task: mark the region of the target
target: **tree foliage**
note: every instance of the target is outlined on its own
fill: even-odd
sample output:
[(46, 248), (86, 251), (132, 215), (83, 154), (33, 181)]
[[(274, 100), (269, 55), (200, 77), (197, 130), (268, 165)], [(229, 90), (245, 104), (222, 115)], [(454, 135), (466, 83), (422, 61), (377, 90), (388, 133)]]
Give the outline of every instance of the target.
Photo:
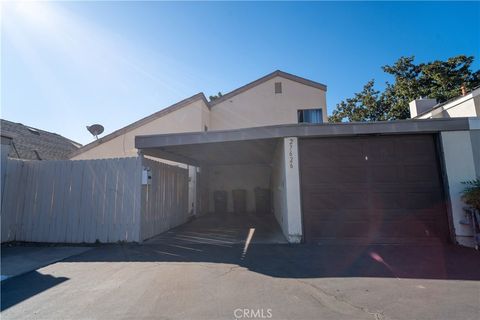
[(224, 95), (220, 92), (219, 91), (217, 95), (210, 95), (209, 98), (210, 101), (213, 101), (223, 96)]
[(445, 61), (438, 60), (427, 63), (414, 64), (414, 57), (401, 57), (392, 65), (383, 66), (382, 70), (393, 77), (393, 83), (387, 82), (382, 92), (375, 90), (375, 81), (371, 80), (363, 86), (363, 90), (352, 97), (338, 103), (329, 120), (331, 122), (360, 121), (378, 121), (410, 118), (408, 102), (421, 97), (436, 99), (440, 103), (459, 96), (461, 92), (461, 87), (465, 86), (468, 91), (480, 85), (480, 70), (473, 72), (470, 68), (475, 58), (462, 55), (449, 58)]

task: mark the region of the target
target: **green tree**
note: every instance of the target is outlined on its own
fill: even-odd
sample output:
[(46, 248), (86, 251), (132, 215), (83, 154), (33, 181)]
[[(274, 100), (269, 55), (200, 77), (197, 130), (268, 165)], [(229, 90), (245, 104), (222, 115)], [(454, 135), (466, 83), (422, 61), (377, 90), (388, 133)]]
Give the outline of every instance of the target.
[(213, 101), (223, 96), (224, 95), (220, 92), (219, 91), (217, 95), (210, 95), (209, 98), (210, 101)]
[(354, 94), (354, 98), (349, 98), (339, 103), (329, 119), (330, 122), (361, 121), (375, 121), (405, 119), (410, 117), (408, 102), (421, 97), (436, 99), (440, 103), (459, 96), (463, 85), (468, 91), (480, 86), (480, 71), (473, 72), (470, 67), (475, 58), (461, 55), (442, 61), (438, 60), (427, 63), (414, 64), (414, 57), (401, 57), (392, 65), (383, 66), (382, 70), (393, 77), (393, 83), (387, 82), (382, 93), (374, 89), (374, 80), (369, 81), (359, 93)]

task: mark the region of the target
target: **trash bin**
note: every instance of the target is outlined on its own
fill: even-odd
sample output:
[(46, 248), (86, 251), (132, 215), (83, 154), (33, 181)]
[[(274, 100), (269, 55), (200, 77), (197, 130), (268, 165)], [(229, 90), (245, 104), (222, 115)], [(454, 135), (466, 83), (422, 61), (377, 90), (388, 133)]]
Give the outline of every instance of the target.
[(256, 215), (263, 215), (270, 214), (271, 212), (271, 202), (270, 198), (271, 198), (269, 189), (261, 188), (257, 187), (254, 192), (255, 194)]
[(245, 214), (246, 212), (246, 190), (242, 189), (235, 189), (237, 190), (232, 190), (233, 204), (233, 210), (235, 214)]
[(224, 214), (228, 213), (227, 212), (227, 207), (228, 195), (226, 191), (214, 191), (214, 209), (215, 213)]

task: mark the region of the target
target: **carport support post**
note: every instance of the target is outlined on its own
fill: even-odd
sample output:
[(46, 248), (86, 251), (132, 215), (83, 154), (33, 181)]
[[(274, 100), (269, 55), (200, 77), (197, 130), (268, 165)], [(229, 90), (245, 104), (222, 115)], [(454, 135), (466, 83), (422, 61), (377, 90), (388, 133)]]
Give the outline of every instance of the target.
[(289, 137), (284, 139), (285, 174), (285, 191), (287, 211), (288, 239), (289, 243), (300, 243), (302, 238), (302, 226), (301, 211), (299, 168), (298, 153), (298, 137)]
[(480, 146), (476, 144), (480, 141), (480, 130), (473, 130), (471, 131), (457, 131), (441, 132), (441, 140), (443, 152), (443, 157), (444, 167), (447, 179), (449, 202), (447, 206), (452, 219), (456, 239), (459, 244), (467, 246), (474, 246), (471, 226), (461, 224), (460, 221), (465, 219), (463, 207), (466, 206), (461, 199), (461, 193), (466, 186), (461, 182), (475, 179), (477, 175), (480, 175)]

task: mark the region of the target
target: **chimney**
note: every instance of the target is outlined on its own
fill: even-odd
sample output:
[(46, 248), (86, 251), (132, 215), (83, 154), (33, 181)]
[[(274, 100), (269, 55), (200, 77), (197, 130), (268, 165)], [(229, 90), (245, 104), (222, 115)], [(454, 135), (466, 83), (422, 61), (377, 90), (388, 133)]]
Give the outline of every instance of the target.
[(435, 99), (422, 98), (411, 101), (409, 104), (411, 118), (415, 118), (418, 115), (434, 107), (437, 103), (436, 99)]
[(467, 90), (465, 85), (463, 85), (462, 84), (461, 89), (462, 96), (465, 96), (467, 94)]

